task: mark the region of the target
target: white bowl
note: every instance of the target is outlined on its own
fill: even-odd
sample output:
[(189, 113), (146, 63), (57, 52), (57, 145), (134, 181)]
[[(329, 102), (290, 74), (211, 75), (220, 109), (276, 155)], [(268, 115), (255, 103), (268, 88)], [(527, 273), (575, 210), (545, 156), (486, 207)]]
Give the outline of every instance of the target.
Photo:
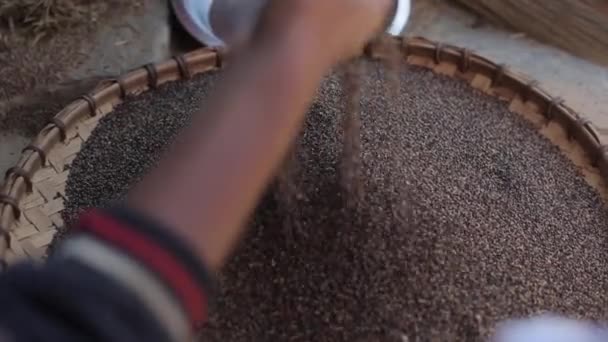
[(387, 33), (391, 34), (396, 36), (401, 35), (408, 21), (411, 11), (411, 0), (397, 0), (397, 7), (392, 21), (387, 30)]
[(211, 26), (210, 14), (213, 0), (171, 0), (171, 3), (176, 16), (179, 21), (187, 32), (194, 38), (205, 46), (218, 47), (223, 47), (225, 44), (214, 32)]
[[(214, 0), (170, 0), (177, 18), (188, 33), (194, 38), (205, 46), (216, 47), (225, 47), (225, 43), (212, 28), (210, 15)], [(400, 35), (408, 21), (411, 9), (411, 0), (396, 0), (397, 4), (396, 11), (393, 19), (388, 27), (387, 32), (393, 35)], [(323, 1), (333, 1), (331, 0), (320, 0)], [(252, 0), (242, 0), (245, 1), (254, 1)]]

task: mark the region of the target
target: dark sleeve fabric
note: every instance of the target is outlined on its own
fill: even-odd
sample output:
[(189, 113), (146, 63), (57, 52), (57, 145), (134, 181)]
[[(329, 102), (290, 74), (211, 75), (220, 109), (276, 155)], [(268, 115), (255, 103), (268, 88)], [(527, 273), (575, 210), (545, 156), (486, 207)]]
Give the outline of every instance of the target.
[(23, 264), (13, 267), (0, 277), (0, 341), (186, 341), (206, 319), (210, 280), (205, 268), (184, 242), (173, 236), (169, 230), (144, 216), (123, 207), (107, 210), (93, 210), (82, 216), (73, 236), (65, 240), (45, 265)]

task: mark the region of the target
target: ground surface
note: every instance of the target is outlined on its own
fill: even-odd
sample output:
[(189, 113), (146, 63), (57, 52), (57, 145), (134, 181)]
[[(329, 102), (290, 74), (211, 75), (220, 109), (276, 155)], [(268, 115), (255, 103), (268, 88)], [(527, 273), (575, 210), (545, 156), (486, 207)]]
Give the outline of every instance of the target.
[[(587, 62), (550, 47), (535, 42), (515, 33), (504, 31), (488, 25), (480, 25), (476, 17), (441, 0), (419, 0), (423, 4), (417, 7), (408, 29), (408, 34), (419, 35), (435, 40), (469, 48), (495, 61), (508, 64), (515, 70), (523, 72), (540, 81), (542, 86), (555, 95), (564, 98), (567, 104), (586, 116), (608, 137), (608, 100), (605, 96), (608, 92), (608, 69)], [(148, 0), (144, 9), (136, 13), (126, 15), (96, 34), (95, 43), (96, 48), (88, 51), (85, 59), (81, 65), (70, 72), (68, 76), (75, 79), (93, 76), (107, 76), (116, 75), (143, 64), (163, 60), (173, 54), (170, 42), (171, 33), (168, 17), (168, 6), (165, 0)], [(10, 131), (0, 132), (0, 171), (4, 171), (18, 160), (20, 151), (31, 138)]]
[[(158, 62), (170, 57), (169, 36), (170, 32), (168, 19), (169, 13), (167, 0), (146, 0), (144, 8), (114, 19), (109, 25), (99, 30), (91, 45), (95, 47), (87, 51), (80, 51), (87, 55), (78, 66), (67, 73), (64, 78), (70, 80), (75, 80), (92, 77), (111, 77), (150, 62)], [(10, 129), (0, 132), (0, 172), (2, 172), (17, 162), (21, 149), (33, 138), (27, 134), (23, 134), (17, 126), (16, 130)], [(76, 89), (72, 97), (77, 96), (86, 91)], [(15, 126), (22, 125), (18, 117), (15, 121)], [(0, 99), (8, 102), (13, 99)], [(39, 120), (44, 123), (45, 118)]]
[(519, 34), (494, 28), (487, 24), (477, 27), (480, 23), (476, 17), (459, 8), (445, 4), (443, 1), (425, 0), (425, 6), (420, 6), (419, 15), (411, 23), (409, 32), (434, 40), (469, 48), (491, 60), (509, 65), (513, 70), (522, 72), (539, 81), (542, 86), (555, 96), (561, 96), (570, 107), (590, 118), (608, 139), (608, 73), (608, 69), (585, 61), (554, 48), (538, 43)]

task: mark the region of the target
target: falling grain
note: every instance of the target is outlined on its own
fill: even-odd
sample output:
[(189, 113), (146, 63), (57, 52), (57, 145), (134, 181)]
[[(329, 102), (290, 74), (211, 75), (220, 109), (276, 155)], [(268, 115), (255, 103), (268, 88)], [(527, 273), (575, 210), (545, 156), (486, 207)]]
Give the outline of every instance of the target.
[[(297, 169), (288, 176), (300, 195), (286, 208), (279, 193), (279, 181), (270, 187), (251, 219), (249, 232), (218, 279), (219, 291), (208, 326), (201, 332), (205, 341), (394, 341), (397, 335), (409, 341), (482, 341), (500, 319), (549, 311), (595, 320), (608, 320), (608, 248), (608, 215), (599, 196), (582, 179), (573, 165), (550, 143), (500, 101), (471, 89), (467, 84), (415, 67), (401, 67), (396, 97), (386, 97), (386, 68), (378, 63), (364, 62), (366, 71), (360, 101), (358, 176), (362, 190), (355, 206), (345, 206), (342, 172), (344, 149), (343, 98), (346, 88), (339, 74), (327, 76), (308, 115), (293, 158)], [(67, 186), (66, 219), (70, 222), (81, 209), (121, 200), (131, 185), (155, 164), (165, 147), (187, 122), (216, 80), (216, 73), (162, 86), (157, 90), (128, 100), (102, 121), (74, 162)], [(297, 243), (283, 231), (288, 210), (297, 213)]]

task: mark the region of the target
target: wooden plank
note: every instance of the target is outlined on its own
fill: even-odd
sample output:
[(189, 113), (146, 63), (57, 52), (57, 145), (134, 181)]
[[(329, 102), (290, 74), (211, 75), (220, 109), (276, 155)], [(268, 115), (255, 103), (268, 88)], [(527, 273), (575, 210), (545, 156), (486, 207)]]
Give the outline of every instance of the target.
[(503, 25), (524, 33), (543, 42), (559, 47), (573, 54), (600, 64), (608, 65), (608, 2), (603, 0), (468, 0), (457, 0), (457, 1), (493, 22)]

